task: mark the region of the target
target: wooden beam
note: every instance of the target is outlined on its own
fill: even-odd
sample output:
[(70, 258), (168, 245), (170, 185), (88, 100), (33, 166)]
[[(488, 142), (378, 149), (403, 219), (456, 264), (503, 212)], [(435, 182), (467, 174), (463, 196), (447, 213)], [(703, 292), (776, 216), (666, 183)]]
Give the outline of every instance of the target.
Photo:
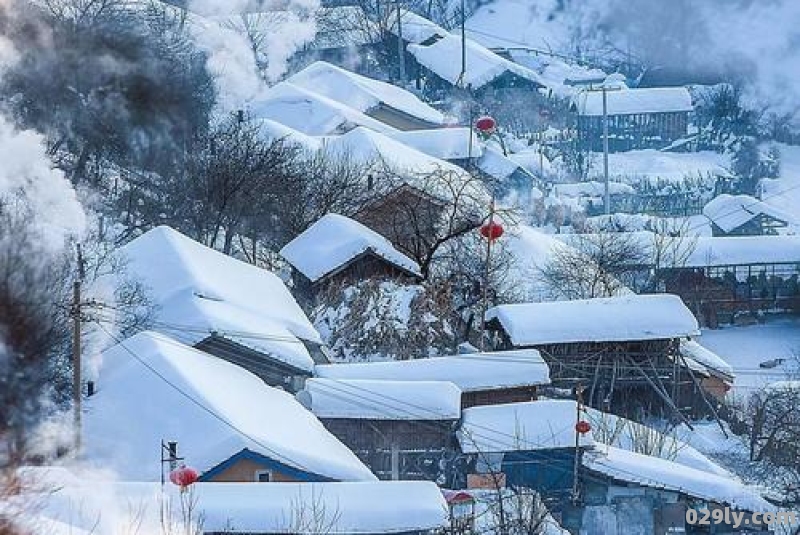
[(668, 395), (659, 388), (659, 387), (633, 359), (626, 358), (643, 377), (663, 400), (678, 416), (687, 426), (690, 430), (694, 431), (694, 428), (689, 421), (680, 411), (675, 405)]

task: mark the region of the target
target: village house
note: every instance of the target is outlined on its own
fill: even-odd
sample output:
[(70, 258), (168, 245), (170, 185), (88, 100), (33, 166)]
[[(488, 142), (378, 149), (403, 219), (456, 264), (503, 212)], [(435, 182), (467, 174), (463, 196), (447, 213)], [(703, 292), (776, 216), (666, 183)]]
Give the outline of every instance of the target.
[(688, 372), (679, 351), (680, 341), (700, 334), (697, 321), (678, 296), (665, 294), (649, 295), (631, 295), (613, 297), (566, 301), (501, 305), (487, 310), (486, 324), (496, 350), (521, 349), (537, 349), (549, 365), (554, 386), (572, 388), (582, 385), (586, 389), (584, 394), (587, 405), (626, 415), (638, 413), (657, 414), (684, 419), (680, 409), (696, 397), (702, 397), (700, 385)]
[[(527, 487), (537, 490), (560, 526), (574, 534), (600, 533), (613, 535), (631, 533), (643, 533), (665, 535), (672, 533), (708, 533), (703, 526), (687, 525), (685, 510), (726, 507), (747, 513), (770, 510), (771, 506), (752, 488), (746, 486), (728, 474), (683, 464), (689, 462), (697, 464), (697, 459), (678, 455), (677, 460), (667, 460), (599, 443), (591, 426), (582, 434), (577, 433), (576, 424), (585, 417), (574, 401), (541, 400), (534, 402), (471, 408), (463, 411), (462, 422), (458, 434), (461, 450), (468, 459), (471, 483), (484, 489), (488, 482), (511, 488)], [(754, 525), (717, 533), (767, 533), (762, 526)]]
[(454, 432), (461, 415), (461, 392), (452, 382), (436, 381), (401, 381), (313, 378), (307, 380), (304, 393), (299, 395), (299, 399), (310, 400), (310, 408), (328, 430), (352, 450), (380, 479), (407, 480), (454, 481), (452, 459), (456, 450)]
[(271, 385), (296, 390), (302, 378), (312, 375), (314, 363), (327, 362), (321, 338), (282, 281), (273, 273), (238, 260), (203, 245), (168, 227), (162, 226), (149, 231), (121, 248), (121, 256), (126, 262), (123, 275), (140, 283), (153, 306), (152, 328), (187, 344), (243, 367)]
[[(201, 481), (222, 482), (375, 481), (375, 477), (364, 464), (289, 393), (269, 386), (245, 369), (191, 347), (161, 334), (144, 331), (104, 351), (92, 395), (87, 398), (83, 430), (84, 455), (87, 459), (115, 472), (122, 479), (138, 481), (160, 481), (178, 461), (199, 471)], [(162, 446), (174, 443), (167, 453)]]
[(780, 229), (786, 228), (793, 219), (791, 215), (776, 207), (748, 195), (735, 195), (723, 194), (716, 197), (704, 206), (703, 214), (711, 221), (712, 235), (717, 237), (734, 236), (774, 235), (779, 233)]
[[(687, 89), (683, 87), (649, 88), (627, 88), (623, 83), (621, 88), (608, 89), (605, 93), (608, 124), (609, 150), (613, 152), (652, 148), (662, 149), (688, 134), (689, 113), (693, 111), (692, 99)], [(581, 90), (573, 99), (571, 110), (576, 114), (577, 142), (581, 150), (599, 152), (603, 150), (603, 90)]]
[(537, 351), (533, 350), (475, 353), (459, 355), (396, 361), (318, 365), (315, 369), (316, 377), (343, 380), (401, 381), (442, 381), (454, 383), (461, 391), (461, 406), (465, 408), (475, 406), (537, 399), (539, 387), (550, 383), (548, 366)]
[(412, 260), (395, 249), (387, 239), (356, 221), (337, 214), (327, 214), (281, 249), (280, 254), (292, 265), (295, 293), (310, 296), (331, 287), (340, 287), (360, 281), (377, 278), (404, 281), (412, 283), (420, 280), (419, 266)]
[(743, 321), (756, 321), (762, 314), (793, 312), (800, 310), (800, 236), (785, 236), (764, 235), (758, 236), (723, 237), (701, 237), (694, 240), (688, 255), (679, 262), (661, 267), (659, 276), (664, 282), (666, 291), (680, 296), (694, 312), (702, 326), (715, 327), (721, 324)]

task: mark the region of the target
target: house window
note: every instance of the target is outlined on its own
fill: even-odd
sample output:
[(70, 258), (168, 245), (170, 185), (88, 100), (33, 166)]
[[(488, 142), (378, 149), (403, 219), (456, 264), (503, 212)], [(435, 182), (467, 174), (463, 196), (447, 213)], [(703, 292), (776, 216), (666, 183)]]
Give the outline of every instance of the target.
[(255, 473), (255, 482), (271, 482), (273, 476), (272, 471), (268, 470), (257, 470)]

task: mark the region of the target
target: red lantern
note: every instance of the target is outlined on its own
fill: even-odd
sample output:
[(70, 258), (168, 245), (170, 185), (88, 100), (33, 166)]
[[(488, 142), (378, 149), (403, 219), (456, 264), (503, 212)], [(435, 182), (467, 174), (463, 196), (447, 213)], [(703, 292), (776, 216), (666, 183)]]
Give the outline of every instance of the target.
[(591, 426), (588, 421), (581, 420), (576, 423), (575, 428), (576, 432), (577, 432), (582, 435), (586, 434), (587, 433), (591, 430)]
[(171, 482), (177, 486), (181, 487), (183, 489), (194, 483), (199, 479), (199, 475), (197, 471), (188, 467), (182, 466), (172, 471), (169, 476)]
[(476, 121), (475, 125), (477, 129), (481, 134), (488, 135), (492, 134), (496, 129), (496, 123), (495, 119), (489, 116), (485, 116), (480, 118)]
[(491, 221), (484, 225), (480, 228), (480, 232), (483, 237), (491, 241), (493, 241), (499, 238), (504, 234), (504, 230), (502, 226), (498, 223)]

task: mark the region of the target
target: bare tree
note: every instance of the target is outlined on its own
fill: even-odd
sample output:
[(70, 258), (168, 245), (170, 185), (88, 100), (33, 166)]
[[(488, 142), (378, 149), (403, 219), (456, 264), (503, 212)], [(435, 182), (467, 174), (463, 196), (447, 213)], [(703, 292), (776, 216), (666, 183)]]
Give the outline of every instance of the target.
[(292, 500), (290, 510), (283, 523), (285, 532), (307, 535), (323, 535), (335, 532), (341, 517), (341, 512), (337, 506), (332, 508), (327, 504), (322, 491), (318, 490), (311, 486), (309, 491), (310, 495), (305, 495), (299, 490), (297, 497)]

